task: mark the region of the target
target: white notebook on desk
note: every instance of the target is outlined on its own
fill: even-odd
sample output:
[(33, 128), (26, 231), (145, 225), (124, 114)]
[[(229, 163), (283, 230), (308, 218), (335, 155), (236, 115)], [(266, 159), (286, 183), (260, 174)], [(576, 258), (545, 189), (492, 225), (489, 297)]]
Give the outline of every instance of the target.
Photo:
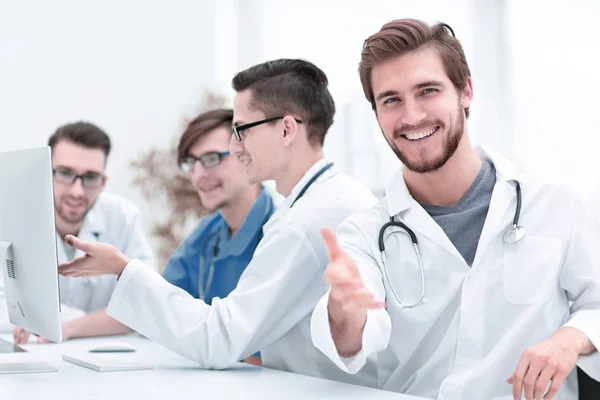
[(87, 368), (100, 372), (126, 371), (137, 370), (143, 370), (152, 369), (153, 367), (149, 365), (122, 355), (105, 355), (93, 354), (71, 355), (63, 354), (62, 359), (68, 362)]

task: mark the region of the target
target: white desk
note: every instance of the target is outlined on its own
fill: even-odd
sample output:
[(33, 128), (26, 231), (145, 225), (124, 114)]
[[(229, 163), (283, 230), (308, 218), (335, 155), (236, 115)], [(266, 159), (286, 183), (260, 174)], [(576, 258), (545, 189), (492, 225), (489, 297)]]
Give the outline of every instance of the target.
[[(317, 398), (340, 399), (378, 399), (417, 400), (418, 398), (394, 393), (268, 369), (239, 363), (230, 369), (221, 371), (200, 369), (197, 364), (178, 355), (136, 334), (117, 337), (73, 340), (58, 344), (33, 344), (23, 346), (29, 353), (0, 354), (0, 362), (21, 361), (44, 361), (58, 368), (59, 372), (51, 373), (0, 375), (0, 400), (16, 399), (21, 400), (36, 399), (51, 400), (88, 399), (132, 400), (137, 399), (201, 399), (205, 400), (222, 399), (308, 399)], [(92, 345), (111, 341), (121, 341), (132, 345), (138, 350), (134, 353), (119, 353), (120, 357), (134, 357), (153, 366), (153, 370), (112, 372), (98, 372), (63, 361), (62, 354), (74, 354), (86, 352)], [(0, 335), (4, 340), (9, 340), (10, 335)]]

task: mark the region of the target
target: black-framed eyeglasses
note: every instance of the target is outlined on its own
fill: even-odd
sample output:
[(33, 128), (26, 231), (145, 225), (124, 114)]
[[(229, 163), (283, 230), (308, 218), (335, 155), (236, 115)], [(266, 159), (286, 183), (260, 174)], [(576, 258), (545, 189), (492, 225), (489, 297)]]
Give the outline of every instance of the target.
[(206, 153), (199, 157), (189, 155), (183, 158), (180, 164), (181, 170), (185, 172), (191, 172), (198, 160), (204, 168), (207, 169), (215, 167), (221, 163), (222, 158), (230, 154), (229, 150), (224, 152), (210, 152)]
[[(242, 133), (243, 131), (256, 126), (266, 123), (285, 118), (285, 116), (277, 116), (254, 122), (236, 126), (234, 124), (232, 127), (232, 131), (234, 136), (239, 143), (243, 140)], [(294, 118), (297, 123), (302, 123), (302, 121), (298, 119)]]
[(77, 179), (80, 179), (83, 187), (88, 188), (98, 188), (102, 186), (105, 180), (105, 176), (101, 174), (97, 173), (88, 173), (81, 175), (76, 174), (75, 172), (69, 169), (63, 168), (57, 168), (52, 171), (56, 182), (63, 184), (68, 185), (74, 184)]

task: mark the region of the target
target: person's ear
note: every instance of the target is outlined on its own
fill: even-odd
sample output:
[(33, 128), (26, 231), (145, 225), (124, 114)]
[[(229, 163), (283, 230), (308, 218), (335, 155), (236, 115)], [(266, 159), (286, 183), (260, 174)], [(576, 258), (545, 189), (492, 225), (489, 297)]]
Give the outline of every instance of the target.
[(461, 102), (460, 100), (461, 107), (465, 109), (470, 107), (473, 97), (473, 85), (471, 77), (468, 77), (464, 87), (460, 93), (461, 97)]
[(299, 124), (293, 117), (288, 115), (283, 118), (282, 125), (283, 129), (282, 133), (282, 137), (283, 145), (287, 146), (292, 143), (295, 138), (299, 132)]

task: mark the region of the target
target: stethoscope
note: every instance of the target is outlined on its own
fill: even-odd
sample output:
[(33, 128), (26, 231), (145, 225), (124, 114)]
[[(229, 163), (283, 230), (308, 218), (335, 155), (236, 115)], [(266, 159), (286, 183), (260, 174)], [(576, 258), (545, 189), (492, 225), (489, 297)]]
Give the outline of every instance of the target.
[(293, 202), (291, 203), (290, 208), (292, 208), (296, 202), (300, 199), (314, 182), (324, 173), (333, 166), (333, 163), (328, 163), (317, 172), (305, 185), (301, 190)]
[[(407, 225), (399, 221), (395, 221), (394, 217), (390, 217), (390, 221), (386, 223), (380, 228), (378, 241), (378, 245), (380, 252), (384, 276), (396, 301), (404, 308), (412, 308), (423, 303), (425, 296), (425, 278), (424, 269), (416, 235)], [(420, 271), (421, 291), (418, 301), (410, 304), (406, 304), (402, 302), (396, 291), (389, 274), (386, 261), (385, 252), (384, 236), (385, 232), (388, 227), (398, 227), (403, 229), (403, 231), (398, 231), (408, 235), (412, 243)], [(522, 201), (521, 188), (519, 182), (515, 180), (516, 186), (516, 191), (517, 203), (512, 225), (504, 232), (503, 237), (504, 242), (508, 244), (516, 243), (524, 237), (526, 232), (525, 228), (519, 224)]]
[[(199, 281), (199, 298), (205, 301), (205, 296), (210, 290), (212, 285), (214, 274), (214, 259), (218, 256), (220, 236), (219, 232), (215, 232), (204, 240), (201, 251), (202, 251), (200, 260)], [(292, 208), (296, 202), (300, 199), (315, 181), (324, 173), (333, 166), (333, 163), (329, 163), (323, 167), (306, 183), (289, 207)], [(212, 256), (206, 283), (204, 283), (205, 261), (205, 256), (207, 253), (207, 249), (209, 242), (214, 241), (214, 244), (212, 250)], [(258, 234), (262, 236), (262, 230), (260, 230)]]
[[(214, 274), (214, 259), (218, 256), (220, 239), (220, 232), (217, 231), (208, 236), (204, 241), (201, 249), (201, 253), (199, 269), (199, 283), (198, 287), (199, 293), (199, 298), (204, 301), (206, 295), (210, 290), (212, 285)], [(207, 251), (208, 243), (214, 239), (214, 243), (212, 249), (212, 253), (210, 256), (211, 260), (206, 284), (204, 282), (205, 262)]]

